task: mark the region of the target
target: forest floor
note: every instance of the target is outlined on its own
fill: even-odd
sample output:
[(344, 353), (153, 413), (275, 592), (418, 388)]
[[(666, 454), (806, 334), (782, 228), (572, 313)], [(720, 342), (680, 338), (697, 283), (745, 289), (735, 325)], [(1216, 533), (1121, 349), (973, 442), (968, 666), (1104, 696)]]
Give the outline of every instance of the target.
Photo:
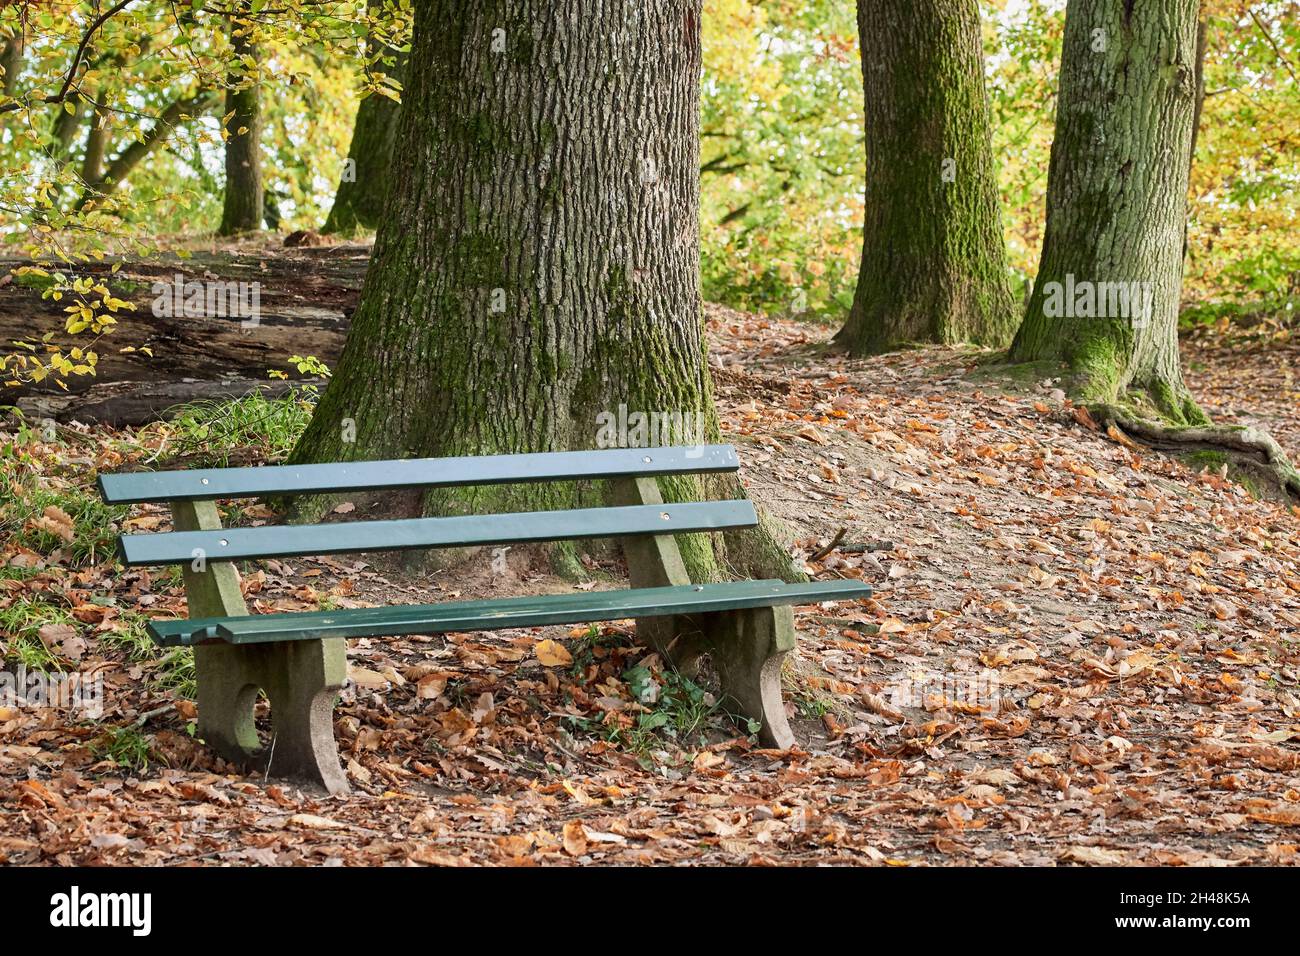
[[(157, 653), (139, 631), (143, 618), (185, 613), (177, 575), (120, 568), (107, 548), (117, 530), (165, 530), (166, 512), (148, 507), (112, 512), (93, 503), (93, 470), (143, 466), (167, 439), (167, 429), (64, 425), (53, 434), (1, 424), (0, 625), (8, 660), (103, 673), (106, 711), (96, 720), (54, 709), (0, 707), (0, 862), (67, 864), (861, 863), (866, 864), (1295, 864), (1300, 819), (1300, 509), (1231, 481), (1212, 455), (1179, 460), (1094, 432), (1051, 382), (999, 383), (982, 352), (931, 348), (857, 361), (825, 354), (830, 329), (710, 308), (708, 330), (724, 436), (738, 446), (749, 494), (788, 527), (802, 562), (844, 531), (838, 547), (808, 566), (817, 577), (860, 576), (876, 589), (870, 602), (799, 609), (800, 648), (785, 678), (798, 747), (786, 753), (758, 748), (701, 690), (667, 672), (633, 642), (630, 622), (594, 629), (548, 628), (350, 643), (351, 683), (336, 713), (336, 733), (354, 793), (332, 798), (225, 766), (193, 739), (192, 685), (183, 655)], [(487, 553), (456, 572), (419, 573), (352, 557), (263, 561), (242, 579), (255, 612), (434, 601), (574, 587), (544, 571), (530, 551), (510, 551), (502, 574)], [(1260, 423), (1300, 454), (1296, 375), (1300, 344), (1276, 329), (1239, 334), (1220, 328), (1185, 340), (1184, 359), (1193, 391), (1219, 420)], [(662, 685), (658, 703), (636, 703), (624, 675), (639, 663)], [(898, 688), (942, 681), (985, 693), (908, 699)], [(617, 565), (593, 565), (587, 586), (616, 586)], [(244, 505), (234, 520), (272, 520), (264, 506)]]

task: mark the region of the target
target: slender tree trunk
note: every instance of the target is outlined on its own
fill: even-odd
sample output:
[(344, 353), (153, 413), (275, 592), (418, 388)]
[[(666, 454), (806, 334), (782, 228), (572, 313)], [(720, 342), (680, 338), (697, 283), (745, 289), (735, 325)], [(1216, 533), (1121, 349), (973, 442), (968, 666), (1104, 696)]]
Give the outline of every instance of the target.
[[(225, 146), (225, 165), (226, 179), (222, 220), (219, 231), (222, 236), (262, 229), (264, 196), (261, 172), (261, 119), (260, 88), (257, 82), (241, 75), (231, 75), (226, 96), (226, 112), (232, 114), (227, 124), (228, 136)], [(232, 43), (236, 57), (257, 57), (257, 50), (250, 37), (252, 26), (247, 21), (235, 20), (232, 27)], [(242, 4), (239, 9), (247, 9), (247, 4)]]
[(880, 352), (911, 342), (1007, 344), (1017, 320), (1007, 282), (1007, 268), (992, 150), (977, 0), (858, 0), (858, 14), (864, 84), (867, 164), (866, 213), (860, 274), (852, 311), (836, 339), (856, 354)]
[[(490, 0), (417, 0), (412, 51), (396, 143), (393, 188), (355, 316), (333, 379), (292, 458), (296, 461), (481, 454), (590, 448), (600, 444), (602, 413), (667, 413), (704, 426), (660, 443), (716, 437), (717, 426), (705, 356), (698, 268), (700, 0), (522, 0), (505, 11)], [(423, 506), (427, 512), (571, 506), (584, 491), (550, 485), (482, 488), (430, 495)], [(665, 488), (666, 495), (688, 495), (690, 488)]]
[(110, 138), (110, 131), (107, 125), (109, 114), (107, 110), (96, 108), (88, 120), (82, 165), (81, 176), (83, 182), (89, 184), (97, 183), (103, 175), (103, 169)]
[[(1195, 93), (1193, 112), (1191, 141), (1188, 158), (1189, 174), (1189, 187), (1194, 166), (1200, 126), (1206, 92), (1204, 71), (1207, 42), (1207, 21), (1203, 18), (1198, 21), (1196, 39), (1196, 55), (1194, 79)], [(1189, 237), (1190, 229), (1190, 216), (1184, 218), (1183, 257), (1187, 258), (1190, 247)]]
[(1059, 361), (1069, 367), (1071, 391), (1083, 400), (1102, 406), (1123, 400), (1177, 424), (1204, 422), (1204, 417), (1184, 385), (1179, 362), (1177, 320), (1181, 288), (1186, 201), (1196, 93), (1198, 0), (1070, 0), (1066, 19), (1055, 136), (1049, 169), (1046, 234), (1033, 297), (1010, 354), (1013, 361)]
[[(400, 104), (382, 95), (372, 94), (361, 101), (358, 109), (347, 161), (331, 210), (323, 227), (323, 233), (350, 233), (362, 229), (375, 229), (382, 219), (392, 171), (393, 146), (401, 108)], [(391, 51), (396, 60), (393, 65), (385, 68), (388, 75), (400, 83), (405, 83), (406, 55), (398, 51)]]
[(16, 88), (16, 83), (23, 64), (23, 38), (20, 33), (0, 41), (0, 68), (3, 72), (3, 76), (0, 80), (0, 93), (6, 96), (12, 96)]

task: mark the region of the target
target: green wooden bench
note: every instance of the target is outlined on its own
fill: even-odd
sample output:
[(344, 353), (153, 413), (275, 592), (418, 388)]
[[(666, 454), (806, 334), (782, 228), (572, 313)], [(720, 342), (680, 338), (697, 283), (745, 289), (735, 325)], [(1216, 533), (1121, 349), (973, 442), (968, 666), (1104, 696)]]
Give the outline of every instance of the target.
[[(710, 654), (724, 690), (741, 713), (760, 722), (762, 740), (780, 748), (793, 745), (780, 694), (780, 664), (795, 642), (792, 605), (869, 596), (871, 590), (856, 580), (790, 584), (777, 580), (692, 584), (686, 572), (674, 534), (717, 531), (756, 525), (754, 506), (746, 499), (664, 504), (656, 477), (735, 471), (740, 465), (731, 445), (689, 448), (630, 449), (100, 475), (98, 488), (109, 504), (168, 502), (174, 530), (168, 533), (121, 535), (120, 555), (127, 565), (181, 565), (190, 618), (150, 622), (151, 637), (162, 646), (193, 645), (198, 689), (199, 736), (224, 756), (287, 777), (306, 778), (335, 793), (348, 790), (333, 735), (332, 710), (346, 677), (345, 639), (456, 632), (637, 618), (638, 639), (690, 674), (701, 653)], [(316, 612), (248, 615), (234, 562), (261, 558), (595, 539), (621, 538), (629, 568), (631, 589)], [(559, 511), (222, 529), (215, 499), (554, 481), (607, 481), (609, 507)], [(271, 704), (272, 740), (262, 753), (252, 717), (259, 688)]]

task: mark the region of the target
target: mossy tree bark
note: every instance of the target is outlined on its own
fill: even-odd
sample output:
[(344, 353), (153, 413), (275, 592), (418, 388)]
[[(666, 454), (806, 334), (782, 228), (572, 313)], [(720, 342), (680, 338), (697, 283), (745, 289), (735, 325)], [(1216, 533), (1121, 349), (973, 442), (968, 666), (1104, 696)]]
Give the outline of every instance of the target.
[[(356, 313), (334, 376), (294, 454), (293, 461), (455, 456), (597, 447), (602, 413), (617, 414), (620, 407), (701, 424), (705, 440), (718, 434), (706, 361), (698, 270), (700, 0), (525, 0), (507, 7), (488, 1), (419, 0), (395, 149), (392, 188)], [(600, 490), (530, 484), (433, 493), (420, 506), (428, 513), (570, 507)], [(663, 486), (666, 498), (699, 496), (698, 481)], [(685, 549), (696, 572), (713, 561), (698, 541)]]
[(1078, 399), (1100, 407), (1123, 401), (1173, 424), (1199, 424), (1206, 420), (1185, 386), (1180, 368), (1177, 335), (1190, 153), (1196, 97), (1198, 0), (1071, 0), (1067, 9), (1055, 135), (1050, 159), (1045, 240), (1031, 302), (1010, 354), (1013, 362), (1061, 361), (1070, 369), (1070, 388)]
[[(234, 56), (241, 61), (241, 69), (232, 72), (227, 81), (226, 111), (230, 116), (226, 123), (228, 135), (225, 145), (225, 169), (226, 177), (222, 218), (219, 230), (220, 235), (232, 235), (261, 229), (264, 215), (264, 194), (261, 170), (261, 114), (260, 89), (255, 76), (248, 76), (248, 63), (257, 61), (258, 51), (251, 36), (253, 27), (250, 21), (236, 18), (232, 20), (231, 37)], [(247, 11), (250, 6), (246, 2), (238, 5), (236, 9)]]
[[(394, 143), (401, 105), (385, 96), (372, 93), (359, 103), (345, 171), (337, 190), (335, 199), (322, 230), (325, 234), (354, 232), (360, 229), (375, 229), (383, 217), (384, 205), (390, 185)], [(393, 64), (379, 64), (378, 69), (399, 83), (405, 83), (406, 54), (385, 47), (382, 51), (393, 58)], [(377, 40), (369, 40), (372, 56), (376, 55)]]
[(867, 165), (866, 214), (859, 279), (851, 314), (836, 340), (856, 354), (872, 354), (912, 342), (1006, 344), (1014, 331), (1016, 318), (1007, 284), (1007, 265), (992, 152), (978, 8), (975, 0), (858, 0), (864, 86)]

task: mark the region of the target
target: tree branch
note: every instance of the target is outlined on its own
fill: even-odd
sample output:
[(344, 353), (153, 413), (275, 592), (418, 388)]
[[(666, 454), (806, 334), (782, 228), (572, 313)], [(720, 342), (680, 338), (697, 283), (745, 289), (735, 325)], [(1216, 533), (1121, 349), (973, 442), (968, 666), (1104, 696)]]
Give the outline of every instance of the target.
[[(58, 93), (44, 97), (40, 102), (48, 104), (61, 103), (66, 99), (71, 89), (86, 49), (93, 35), (112, 17), (136, 0), (121, 0), (93, 21), (82, 37), (75, 52), (71, 66)], [(10, 112), (21, 108), (23, 104), (17, 100), (0, 106), (0, 113)]]
[(78, 203), (78, 208), (83, 207), (92, 197), (108, 195), (150, 153), (166, 140), (183, 115), (205, 112), (216, 100), (216, 90), (202, 90), (192, 96), (175, 100), (164, 109), (143, 139), (131, 142), (113, 160), (103, 174), (93, 182), (87, 182), (85, 191)]
[(1286, 69), (1294, 82), (1300, 84), (1300, 80), (1292, 68), (1290, 63), (1279, 48), (1271, 35), (1260, 20), (1254, 10), (1248, 10), (1250, 16), (1269, 45), (1273, 50), (1278, 59)]

